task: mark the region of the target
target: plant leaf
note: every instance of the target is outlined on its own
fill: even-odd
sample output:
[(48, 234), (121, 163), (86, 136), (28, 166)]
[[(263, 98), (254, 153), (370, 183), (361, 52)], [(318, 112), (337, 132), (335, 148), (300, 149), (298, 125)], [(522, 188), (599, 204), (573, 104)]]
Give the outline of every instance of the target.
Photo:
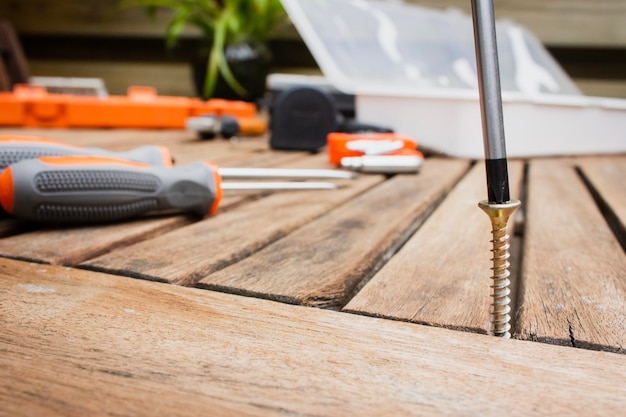
[(217, 83), (218, 69), (219, 62), (224, 60), (224, 49), (227, 26), (227, 19), (225, 18), (226, 14), (223, 14), (215, 23), (214, 37), (207, 67), (207, 73), (204, 88), (204, 95), (205, 99), (210, 98), (214, 92), (216, 83)]
[(166, 46), (169, 48), (173, 48), (177, 43), (179, 37), (184, 27), (188, 20), (190, 12), (185, 9), (180, 9), (175, 12), (174, 16), (170, 22), (166, 31)]
[(168, 48), (173, 47), (179, 39), (185, 26), (189, 25), (199, 28), (205, 36), (213, 41), (207, 64), (207, 74), (203, 91), (206, 98), (213, 96), (218, 77), (220, 74), (232, 89), (243, 96), (246, 91), (234, 76), (225, 58), (224, 46), (229, 43), (250, 39), (265, 42), (274, 28), (287, 16), (280, 0), (118, 0), (118, 4), (122, 8), (138, 6), (144, 8), (149, 16), (154, 17), (160, 8), (173, 10), (174, 14), (166, 29), (166, 44)]
[(218, 64), (220, 72), (224, 79), (231, 88), (239, 95), (243, 97), (247, 94), (247, 90), (238, 82), (232, 73), (226, 59), (222, 59)]

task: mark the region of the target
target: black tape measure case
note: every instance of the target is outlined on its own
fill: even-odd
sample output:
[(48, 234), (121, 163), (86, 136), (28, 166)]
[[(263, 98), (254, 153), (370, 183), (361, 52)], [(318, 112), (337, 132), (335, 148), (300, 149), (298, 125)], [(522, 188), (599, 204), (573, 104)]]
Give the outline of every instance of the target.
[(270, 143), (271, 148), (282, 150), (294, 150), (317, 151), (326, 145), (327, 135), (337, 129), (337, 110), (333, 99), (325, 92), (317, 88), (308, 86), (296, 86), (282, 92), (276, 97), (272, 107), (270, 125), (271, 130)]

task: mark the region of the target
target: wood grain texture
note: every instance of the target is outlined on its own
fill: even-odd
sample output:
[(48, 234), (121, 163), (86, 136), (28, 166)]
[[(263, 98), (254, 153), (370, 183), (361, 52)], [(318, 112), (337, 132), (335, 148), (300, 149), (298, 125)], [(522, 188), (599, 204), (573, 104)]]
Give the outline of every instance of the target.
[(584, 178), (588, 183), (607, 221), (615, 233), (623, 248), (626, 250), (626, 182), (622, 179), (626, 178), (626, 156), (613, 157), (589, 159), (583, 159), (580, 164), (581, 172)]
[(137, 220), (96, 226), (68, 226), (50, 227), (14, 235), (0, 240), (0, 256), (9, 258), (61, 265), (73, 265), (100, 255), (167, 232), (184, 226), (193, 222), (194, 217), (178, 215), (163, 217), (150, 217)]
[(620, 415), (626, 406), (625, 356), (492, 337), (266, 301), (58, 267), (0, 260), (0, 319), (3, 325), (0, 340), (0, 415), (15, 417), (36, 415), (57, 416), (181, 416), (195, 415), (314, 416), (412, 416), (501, 416), (504, 409), (509, 416), (547, 415), (572, 416), (584, 409), (587, 416)]
[(342, 307), (360, 282), (370, 277), (397, 249), (421, 223), (448, 191), (469, 168), (468, 161), (444, 159), (428, 159), (418, 175), (398, 175), (301, 228), (244, 260), (201, 279), (198, 283), (200, 287), (238, 293), (249, 294), (292, 303), (327, 308)]
[[(114, 252), (83, 263), (81, 267), (135, 277), (193, 286), (199, 279), (246, 257), (273, 242), (288, 235), (300, 227), (325, 214), (359, 194), (383, 181), (383, 176), (362, 176), (358, 179), (340, 182), (344, 185), (336, 190), (293, 191), (277, 192), (228, 212), (222, 213), (159, 237), (127, 247), (124, 251)], [(299, 168), (314, 168), (327, 167), (327, 155), (320, 154), (286, 167)]]
[(626, 256), (579, 176), (571, 163), (549, 160), (531, 161), (529, 177), (529, 198), (525, 234), (523, 268), (523, 286), (514, 337), (571, 346), (624, 352), (626, 345)]
[[(402, 248), (345, 307), (344, 311), (422, 323), (430, 325), (485, 333), (489, 332), (490, 276), (490, 250), (491, 228), (488, 218), (477, 206), (478, 202), (486, 197), (484, 164), (477, 164), (449, 194), (444, 201), (417, 232)], [(523, 165), (518, 160), (509, 165), (512, 197), (519, 196)]]

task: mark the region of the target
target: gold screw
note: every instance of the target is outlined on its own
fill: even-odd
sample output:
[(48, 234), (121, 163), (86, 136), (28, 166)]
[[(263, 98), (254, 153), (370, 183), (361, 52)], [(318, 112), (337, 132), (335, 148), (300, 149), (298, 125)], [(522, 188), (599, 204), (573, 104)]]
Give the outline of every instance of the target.
[(509, 296), (510, 292), (509, 286), (510, 282), (509, 278), (510, 274), (509, 268), (510, 264), (508, 260), (510, 256), (509, 251), (509, 236), (507, 233), (507, 224), (510, 217), (521, 205), (521, 202), (517, 200), (511, 200), (502, 204), (488, 202), (487, 199), (479, 202), (479, 207), (488, 215), (492, 225), (492, 250), (493, 255), (492, 259), (493, 265), (491, 268), (493, 272), (492, 279), (492, 302), (490, 310), (492, 334), (499, 337), (510, 338), (510, 300)]

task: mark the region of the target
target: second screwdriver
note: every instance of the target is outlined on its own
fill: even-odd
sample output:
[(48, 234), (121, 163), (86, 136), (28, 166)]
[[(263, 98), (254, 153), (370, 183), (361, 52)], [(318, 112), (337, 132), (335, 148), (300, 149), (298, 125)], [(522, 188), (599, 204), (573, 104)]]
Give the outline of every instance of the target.
[(35, 136), (9, 135), (0, 135), (0, 172), (8, 166), (21, 160), (49, 156), (84, 155), (114, 157), (153, 165), (169, 167), (173, 165), (173, 159), (168, 149), (164, 146), (158, 146), (148, 145), (135, 148), (128, 151), (116, 152), (98, 148), (87, 148), (69, 145), (64, 143), (41, 137)]
[(222, 183), (219, 168), (208, 162), (198, 162), (191, 165), (169, 168), (148, 165), (114, 158), (86, 156), (64, 156), (24, 160), (6, 168), (0, 176), (0, 203), (7, 213), (23, 219), (52, 223), (97, 223), (123, 220), (151, 212), (177, 211), (188, 212), (202, 216), (216, 213), (224, 189), (253, 189), (257, 190), (296, 189), (332, 189), (337, 187), (333, 183), (313, 182)]

